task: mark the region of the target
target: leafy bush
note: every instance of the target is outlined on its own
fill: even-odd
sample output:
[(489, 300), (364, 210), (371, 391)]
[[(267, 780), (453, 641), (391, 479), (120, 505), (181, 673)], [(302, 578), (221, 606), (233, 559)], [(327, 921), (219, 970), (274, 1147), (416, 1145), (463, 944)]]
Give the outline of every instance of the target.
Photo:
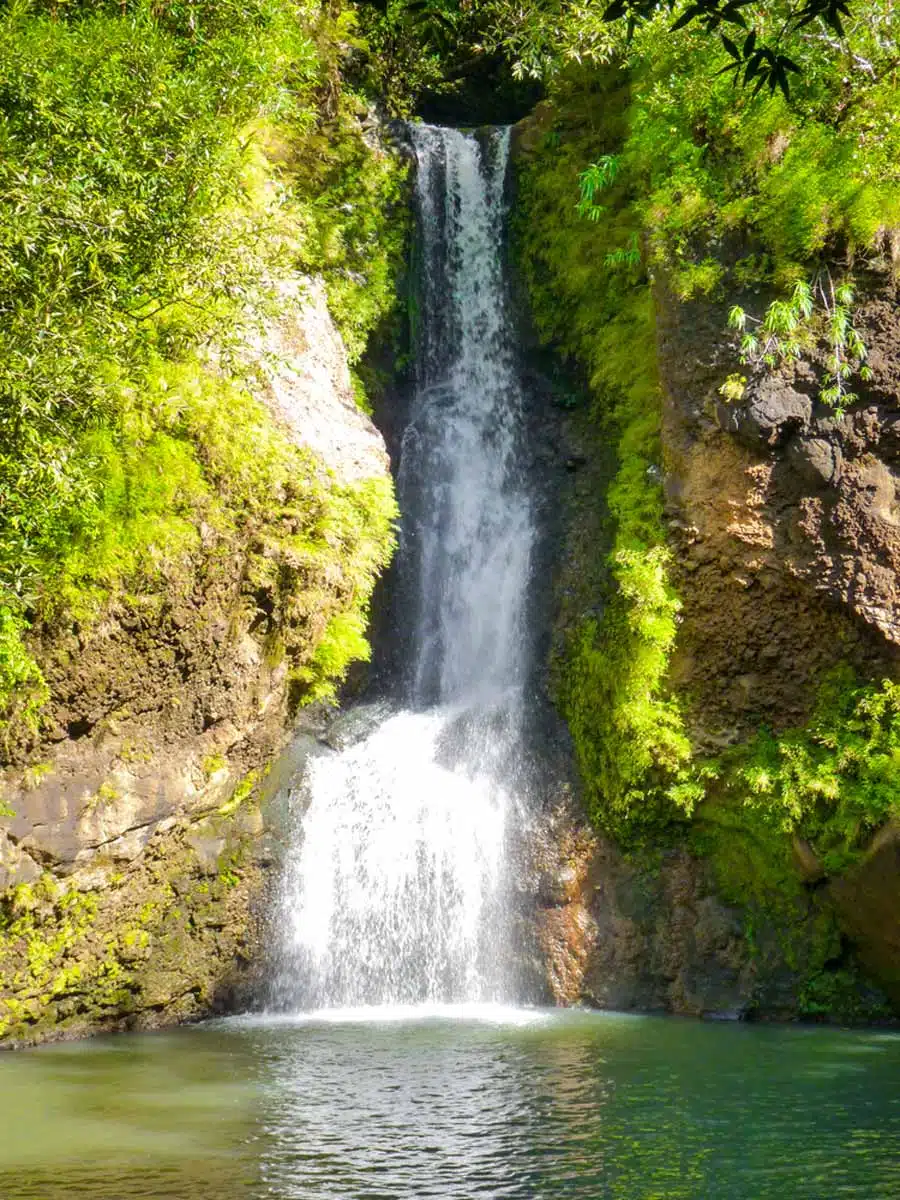
[[(247, 327), (272, 312), (271, 280), (290, 270), (323, 274), (332, 306), (355, 357), (394, 303), (393, 279), (402, 250), (403, 222), (382, 237), (405, 172), (392, 157), (369, 147), (361, 136), (359, 104), (340, 87), (338, 63), (354, 20), (343, 8), (324, 10), (312, 0), (253, 0), (248, 4), (182, 0), (163, 5), (136, 2), (9, 7), (0, 19), (0, 182), (6, 202), (0, 218), (0, 265), (6, 281), (0, 321), (0, 713), (33, 721), (47, 692), (28, 646), (28, 626), (65, 613), (90, 622), (118, 590), (183, 570), (198, 547), (200, 520), (223, 532), (263, 523), (291, 497), (303, 528), (314, 528), (337, 494), (316, 465), (278, 438), (268, 415), (245, 394), (251, 368), (236, 353)], [(378, 517), (376, 527), (389, 547), (390, 528)]]
[(840, 870), (877, 827), (889, 816), (900, 815), (900, 685), (885, 680), (880, 686), (861, 685), (848, 670), (835, 672), (822, 686), (813, 716), (806, 727), (777, 736), (764, 732), (724, 764), (723, 778), (726, 788), (779, 829), (802, 834), (817, 850), (827, 870)]
[[(789, 299), (772, 301), (761, 318), (755, 318), (735, 304), (729, 312), (728, 326), (740, 333), (740, 359), (742, 363), (775, 367), (800, 358), (820, 340), (827, 345), (826, 368), (819, 399), (840, 413), (859, 398), (847, 385), (856, 373), (863, 382), (871, 378), (871, 371), (867, 364), (867, 349), (852, 319), (852, 306), (855, 296), (852, 284), (846, 281), (836, 286), (828, 269), (824, 268), (815, 275), (812, 286), (805, 280), (796, 281)], [(728, 380), (719, 391), (727, 397), (733, 390)]]
[[(854, 5), (840, 42), (785, 21), (792, 8), (786, 1), (743, 13), (785, 39), (782, 48), (802, 70), (793, 81), (791, 97), (739, 90), (725, 71), (734, 59), (694, 24), (672, 30), (692, 5), (658, 6), (627, 41), (624, 29), (604, 23), (603, 8), (568, 3), (517, 8), (503, 0), (494, 0), (491, 39), (515, 60), (520, 73), (542, 75), (561, 112), (581, 105), (585, 120), (580, 201), (585, 206), (584, 188), (603, 181), (594, 169), (614, 161), (616, 178), (627, 181), (635, 212), (646, 235), (650, 261), (666, 264), (678, 293), (689, 297), (719, 281), (697, 272), (708, 261), (706, 250), (728, 233), (756, 239), (769, 251), (769, 280), (775, 283), (786, 268), (838, 253), (887, 253), (900, 225), (900, 130), (895, 119), (897, 96), (893, 47), (896, 16), (884, 0), (870, 0)], [(632, 84), (625, 127), (598, 152), (592, 131), (604, 125), (603, 92), (617, 71)], [(584, 102), (593, 92), (596, 101), (591, 109)]]

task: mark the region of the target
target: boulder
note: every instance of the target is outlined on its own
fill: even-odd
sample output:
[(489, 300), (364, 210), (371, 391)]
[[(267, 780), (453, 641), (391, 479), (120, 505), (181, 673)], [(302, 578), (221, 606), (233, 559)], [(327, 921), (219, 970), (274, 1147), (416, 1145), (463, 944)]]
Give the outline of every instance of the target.
[(751, 448), (768, 448), (783, 445), (795, 433), (808, 427), (813, 414), (813, 403), (809, 396), (796, 390), (777, 376), (767, 375), (752, 384), (747, 400), (738, 407), (719, 406), (719, 426), (733, 434), (744, 444)]

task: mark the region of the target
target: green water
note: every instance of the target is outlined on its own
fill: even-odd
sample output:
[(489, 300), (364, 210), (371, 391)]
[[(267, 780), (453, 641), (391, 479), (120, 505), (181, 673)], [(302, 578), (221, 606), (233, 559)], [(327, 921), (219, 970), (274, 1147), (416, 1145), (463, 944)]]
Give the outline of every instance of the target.
[(797, 1200), (900, 1198), (900, 1035), (889, 1032), (703, 1024), (671, 1019), (597, 1014), (520, 1014), (510, 1011), (392, 1021), (235, 1019), (158, 1035), (129, 1035), (41, 1049), (0, 1058), (0, 1196), (5, 1200), (166, 1198), (188, 1200), (467, 1197), (659, 1200), (781, 1197)]

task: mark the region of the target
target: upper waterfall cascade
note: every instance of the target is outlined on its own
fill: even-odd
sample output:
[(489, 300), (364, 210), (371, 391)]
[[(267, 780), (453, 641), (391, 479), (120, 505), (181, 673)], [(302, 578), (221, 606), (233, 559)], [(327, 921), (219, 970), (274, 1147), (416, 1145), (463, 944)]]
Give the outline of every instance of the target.
[(398, 480), (402, 519), (398, 569), (404, 601), (404, 674), (400, 706), (346, 750), (312, 757), (296, 799), (303, 810), (297, 845), (286, 863), (279, 916), (283, 943), (277, 991), (280, 1005), (320, 1007), (499, 1000), (509, 997), (504, 968), (504, 853), (511, 813), (524, 795), (522, 739), (528, 648), (525, 607), (535, 531), (521, 454), (523, 407), (506, 302), (502, 254), (509, 130), (474, 133), (416, 124), (409, 132), (418, 162), (416, 194), (419, 233), (418, 328), (416, 332), (415, 394), (403, 438)]

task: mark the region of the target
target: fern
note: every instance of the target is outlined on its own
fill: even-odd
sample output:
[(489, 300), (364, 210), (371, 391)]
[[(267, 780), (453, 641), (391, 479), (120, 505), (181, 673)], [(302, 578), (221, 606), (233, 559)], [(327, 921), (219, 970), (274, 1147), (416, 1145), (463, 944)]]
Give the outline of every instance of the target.
[(604, 155), (579, 174), (580, 197), (576, 207), (579, 215), (595, 222), (599, 222), (606, 208), (595, 200), (598, 193), (612, 186), (617, 176), (619, 168), (619, 158), (614, 155)]
[(815, 274), (812, 284), (802, 280), (796, 283), (789, 299), (772, 301), (761, 318), (756, 318), (736, 304), (729, 311), (727, 327), (739, 334), (740, 363), (774, 369), (799, 359), (813, 348), (818, 337), (824, 337), (828, 348), (825, 361), (826, 371), (818, 398), (841, 414), (858, 396), (846, 386), (855, 373), (864, 381), (872, 378), (867, 362), (867, 348), (852, 319), (853, 286), (847, 281), (835, 286), (826, 267)]

